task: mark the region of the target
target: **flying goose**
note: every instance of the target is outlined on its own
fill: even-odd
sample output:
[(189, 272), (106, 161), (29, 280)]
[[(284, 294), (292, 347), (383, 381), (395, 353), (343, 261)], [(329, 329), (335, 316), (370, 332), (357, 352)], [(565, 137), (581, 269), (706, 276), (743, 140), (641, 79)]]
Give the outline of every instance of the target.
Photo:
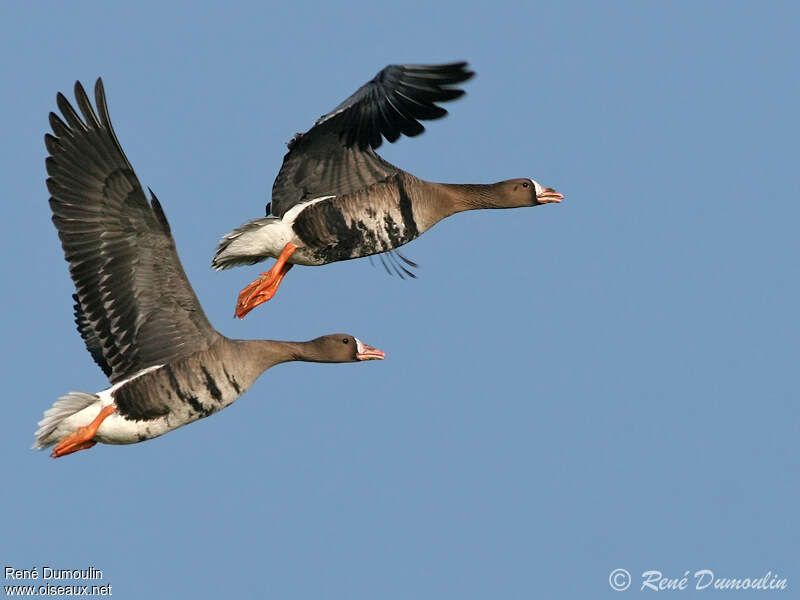
[[(436, 104), (461, 97), (465, 91), (452, 87), (473, 77), (465, 62), (437, 65), (389, 65), (332, 111), (318, 119), (310, 130), (293, 138), (272, 189), (271, 216), (251, 221), (223, 236), (211, 265), (217, 269), (253, 264), (275, 256), (276, 264), (240, 292), (235, 313), (241, 319), (256, 306), (270, 299), (293, 264), (318, 265), (392, 251), (414, 239), (446, 217), (465, 210), (535, 206), (562, 200), (563, 195), (528, 178), (506, 180), (491, 184), (444, 184), (424, 181), (384, 160), (375, 152), (384, 138), (393, 143), (403, 134), (414, 137), (425, 130), (420, 120), (443, 118), (448, 112)], [(412, 274), (395, 259), (394, 270)], [(400, 254), (400, 258), (411, 266), (415, 265)]]
[(212, 414), (234, 402), (266, 369), (286, 361), (329, 362), (352, 362), (384, 358), (384, 353), (347, 334), (326, 335), (307, 342), (227, 339), (210, 325), (183, 271), (163, 208), (151, 190), (149, 202), (112, 129), (102, 81), (98, 79), (95, 88), (96, 113), (79, 81), (75, 86), (75, 95), (82, 119), (61, 93), (56, 100), (64, 119), (50, 112), (50, 123), (54, 135), (46, 134), (48, 185), (53, 216), (77, 292), (74, 296), (77, 327), (91, 355), (110, 380), (111, 387), (96, 394), (73, 391), (57, 400), (39, 423), (34, 448), (42, 448), (56, 444), (51, 456), (55, 458), (91, 447), (96, 443), (123, 444), (145, 441)]

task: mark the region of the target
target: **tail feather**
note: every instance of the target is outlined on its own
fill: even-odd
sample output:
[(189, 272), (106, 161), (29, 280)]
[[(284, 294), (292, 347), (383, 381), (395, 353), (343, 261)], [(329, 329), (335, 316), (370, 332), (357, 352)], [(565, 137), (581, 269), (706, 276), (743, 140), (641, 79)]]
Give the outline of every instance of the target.
[(266, 226), (281, 222), (272, 216), (251, 221), (225, 235), (220, 242), (212, 262), (212, 267), (217, 270), (221, 270), (240, 265), (252, 265), (265, 259), (271, 255), (266, 244), (268, 236), (265, 231)]
[(34, 449), (42, 449), (52, 445), (59, 441), (58, 436), (54, 435), (59, 425), (63, 420), (88, 407), (100, 400), (99, 396), (90, 393), (80, 392), (69, 392), (68, 394), (59, 398), (44, 414), (42, 420), (38, 422), (39, 428), (36, 433), (36, 440), (33, 446)]

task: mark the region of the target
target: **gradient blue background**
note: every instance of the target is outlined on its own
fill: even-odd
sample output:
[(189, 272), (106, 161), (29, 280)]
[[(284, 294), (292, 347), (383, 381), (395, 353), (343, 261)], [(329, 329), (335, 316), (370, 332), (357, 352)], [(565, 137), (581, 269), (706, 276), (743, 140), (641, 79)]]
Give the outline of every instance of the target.
[[(800, 587), (798, 511), (800, 503), (797, 386), (800, 224), (798, 160), (798, 11), (791, 3), (536, 3), (495, 1), (481, 5), (449, 2), (134, 3), (4, 2), (0, 7), (3, 208), (3, 412), (0, 560), (14, 567), (101, 568), (116, 598), (619, 598), (608, 585), (609, 571), (622, 566), (635, 574), (655, 568), (672, 577), (707, 567), (721, 576), (760, 577), (770, 569)], [(74, 331), (68, 272), (46, 202), (43, 134), (58, 91), (71, 95), (76, 78), (90, 85), (102, 74), (116, 131), (143, 185), (152, 187), (164, 204), (185, 269), (213, 324), (227, 336), (299, 340), (345, 330), (388, 352), (386, 361), (355, 365), (282, 365), (270, 371), (229, 410), (153, 441), (128, 447), (102, 446), (56, 461), (29, 449), (41, 413), (68, 390), (98, 391), (107, 385)], [(231, 318), (236, 293), (260, 271), (256, 266), (216, 274), (208, 267), (219, 235), (262, 213), (288, 141), (389, 63), (450, 61), (468, 59), (477, 73), (446, 119), (429, 124), (426, 135), (381, 147), (385, 158), (427, 180), (485, 182), (529, 176), (566, 194), (563, 205), (457, 215), (405, 248), (422, 265), (417, 282), (390, 278), (364, 260), (292, 270), (276, 298), (240, 322)]]

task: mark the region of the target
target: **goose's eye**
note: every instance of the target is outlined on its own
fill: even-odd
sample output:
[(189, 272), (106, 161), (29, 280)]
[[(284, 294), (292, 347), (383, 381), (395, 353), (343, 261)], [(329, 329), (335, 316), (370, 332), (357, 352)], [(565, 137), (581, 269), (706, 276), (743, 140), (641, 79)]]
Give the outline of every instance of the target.
[(523, 188), (527, 188), (529, 187), (529, 183), (527, 182), (523, 182), (522, 184)]
[(345, 338), (342, 340), (343, 344), (347, 344), (349, 343), (349, 339), (347, 338)]

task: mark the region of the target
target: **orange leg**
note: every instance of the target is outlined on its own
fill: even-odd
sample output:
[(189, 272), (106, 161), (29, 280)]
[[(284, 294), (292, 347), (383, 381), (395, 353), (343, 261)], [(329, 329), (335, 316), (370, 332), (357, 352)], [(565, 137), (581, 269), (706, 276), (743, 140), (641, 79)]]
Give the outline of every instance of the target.
[(285, 246), (276, 261), (275, 265), (267, 272), (261, 273), (259, 277), (240, 292), (235, 312), (235, 316), (241, 319), (254, 308), (260, 304), (269, 300), (273, 297), (284, 277), (293, 265), (287, 262), (297, 247), (289, 241)]
[(103, 421), (116, 410), (116, 406), (112, 404), (102, 408), (100, 412), (97, 416), (90, 424), (80, 427), (60, 441), (54, 448), (51, 457), (56, 458), (63, 456), (82, 450), (90, 448), (97, 443), (93, 439)]

